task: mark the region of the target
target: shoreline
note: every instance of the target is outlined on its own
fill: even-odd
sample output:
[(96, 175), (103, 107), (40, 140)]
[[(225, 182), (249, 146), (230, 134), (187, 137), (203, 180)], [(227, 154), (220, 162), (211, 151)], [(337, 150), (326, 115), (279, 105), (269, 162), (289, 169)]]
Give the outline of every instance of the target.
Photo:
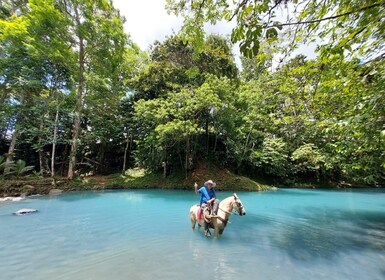
[(382, 188), (385, 186), (369, 186), (353, 184), (345, 181), (335, 182), (294, 182), (278, 183), (272, 178), (251, 178), (235, 174), (230, 170), (226, 168), (209, 164), (201, 164), (187, 176), (184, 172), (174, 172), (165, 178), (163, 173), (148, 172), (144, 169), (138, 168), (128, 169), (125, 174), (117, 173), (105, 175), (80, 176), (70, 180), (68, 178), (59, 176), (55, 177), (27, 176), (19, 178), (0, 178), (0, 198), (11, 197), (20, 197), (34, 195), (47, 195), (51, 192), (90, 191), (109, 190), (142, 189), (193, 190), (194, 183), (202, 184), (210, 178), (217, 183), (216, 190), (221, 191), (264, 191), (268, 190), (296, 188), (301, 189), (338, 189), (361, 188)]

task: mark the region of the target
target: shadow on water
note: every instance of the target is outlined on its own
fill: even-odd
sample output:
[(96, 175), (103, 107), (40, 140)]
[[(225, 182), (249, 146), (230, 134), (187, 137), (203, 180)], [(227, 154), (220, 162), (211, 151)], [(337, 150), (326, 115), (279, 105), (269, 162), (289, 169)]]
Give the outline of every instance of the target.
[(339, 254), (354, 250), (366, 250), (383, 251), (385, 248), (385, 217), (384, 213), (378, 212), (365, 212), (352, 214), (351, 212), (343, 211), (338, 211), (320, 215), (315, 212), (303, 217), (303, 222), (299, 222), (297, 227), (286, 227), (278, 234), (273, 234), (272, 240), (294, 258), (304, 260), (309, 260), (319, 258), (333, 258)]
[(372, 211), (353, 212), (344, 210), (334, 210), (330, 209), (326, 211), (312, 208), (308, 209), (307, 213), (293, 214), (289, 216), (265, 215), (250, 215), (235, 225), (230, 225), (235, 229), (239, 239), (253, 246), (258, 246), (271, 247), (284, 252), (292, 258), (299, 261), (315, 261), (320, 258), (330, 260), (337, 258), (340, 254), (344, 254), (354, 251), (368, 251), (380, 253), (385, 252), (385, 213)]

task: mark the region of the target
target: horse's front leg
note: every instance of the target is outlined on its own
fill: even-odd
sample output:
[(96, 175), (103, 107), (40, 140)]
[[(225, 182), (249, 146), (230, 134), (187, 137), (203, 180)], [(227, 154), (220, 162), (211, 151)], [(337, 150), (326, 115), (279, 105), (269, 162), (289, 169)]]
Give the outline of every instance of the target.
[(215, 229), (214, 238), (218, 238), (219, 236), (219, 230), (217, 226)]
[(219, 226), (218, 228), (217, 218), (212, 219), (215, 221), (213, 221), (214, 233), (214, 238), (218, 238), (219, 236)]

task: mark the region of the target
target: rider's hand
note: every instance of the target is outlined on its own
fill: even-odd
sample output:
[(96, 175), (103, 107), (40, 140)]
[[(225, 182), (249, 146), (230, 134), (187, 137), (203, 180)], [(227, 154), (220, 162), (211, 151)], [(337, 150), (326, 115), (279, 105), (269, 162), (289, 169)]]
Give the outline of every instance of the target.
[(195, 181), (194, 188), (197, 188), (198, 186), (196, 182)]

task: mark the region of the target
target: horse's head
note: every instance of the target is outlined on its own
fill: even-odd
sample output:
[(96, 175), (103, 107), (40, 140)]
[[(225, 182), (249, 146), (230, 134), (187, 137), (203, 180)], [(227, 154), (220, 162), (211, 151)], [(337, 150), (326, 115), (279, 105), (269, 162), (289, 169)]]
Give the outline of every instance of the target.
[(246, 212), (242, 202), (234, 192), (233, 197), (234, 195), (233, 207), (238, 213), (240, 216), (245, 215), (246, 215)]

